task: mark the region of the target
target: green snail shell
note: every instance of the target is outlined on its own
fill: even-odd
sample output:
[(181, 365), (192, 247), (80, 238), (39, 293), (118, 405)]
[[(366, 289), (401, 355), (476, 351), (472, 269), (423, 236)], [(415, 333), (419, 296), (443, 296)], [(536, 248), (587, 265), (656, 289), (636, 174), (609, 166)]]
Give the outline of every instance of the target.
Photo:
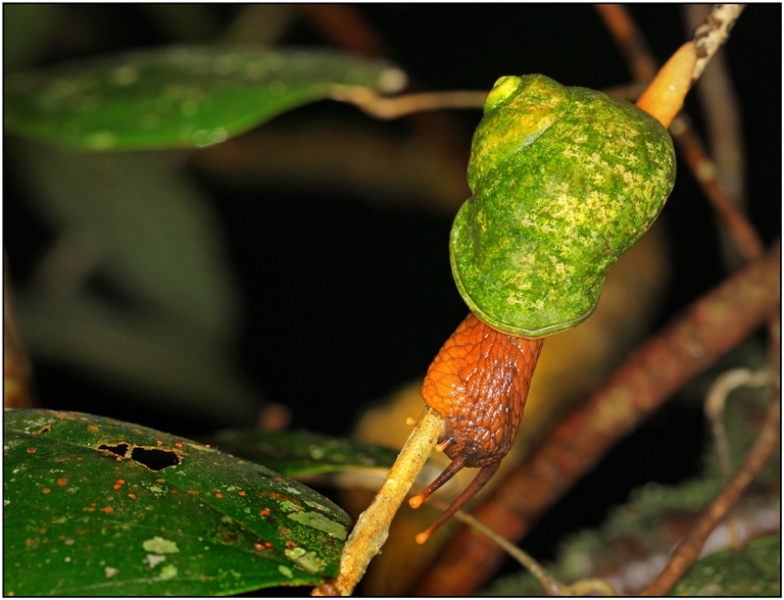
[(450, 249), (453, 274), (460, 292), (474, 314), (494, 328), (517, 336), (540, 337), (572, 327), (587, 318), (596, 307), (607, 270), (654, 223), (672, 188), (675, 176), (675, 157), (670, 135), (656, 119), (629, 103), (589, 89), (563, 86), (542, 74), (499, 78), (486, 100), (484, 116), (474, 134), (467, 176), (473, 195), (461, 208), (452, 227)]

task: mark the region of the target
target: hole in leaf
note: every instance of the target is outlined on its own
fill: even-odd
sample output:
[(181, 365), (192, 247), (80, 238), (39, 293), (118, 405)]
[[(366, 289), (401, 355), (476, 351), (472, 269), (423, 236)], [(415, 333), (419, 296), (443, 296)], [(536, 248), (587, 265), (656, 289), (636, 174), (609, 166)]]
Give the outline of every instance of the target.
[(175, 452), (156, 448), (134, 447), (131, 453), (131, 460), (135, 461), (152, 471), (159, 471), (166, 468), (178, 465), (181, 461)]
[(128, 450), (128, 444), (124, 443), (119, 443), (113, 446), (105, 444), (101, 444), (98, 448), (100, 450), (107, 451), (117, 455), (121, 457), (125, 457)]
[(52, 427), (51, 423), (49, 423), (40, 428), (39, 430), (32, 432), (32, 435), (38, 435), (50, 433), (52, 431)]

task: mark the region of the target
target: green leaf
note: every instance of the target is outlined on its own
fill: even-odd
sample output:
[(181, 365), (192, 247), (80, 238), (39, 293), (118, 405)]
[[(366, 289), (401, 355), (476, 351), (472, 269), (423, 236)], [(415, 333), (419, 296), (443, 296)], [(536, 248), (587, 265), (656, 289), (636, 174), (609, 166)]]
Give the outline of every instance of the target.
[(333, 438), (310, 432), (264, 432), (240, 430), (226, 430), (211, 437), (209, 441), (223, 451), (264, 465), (290, 477), (354, 469), (389, 469), (396, 459), (398, 452), (386, 447), (365, 443)]
[(695, 563), (672, 591), (672, 596), (719, 596), (736, 597), (759, 596), (781, 596), (781, 536), (774, 536), (756, 540), (750, 543), (740, 552), (730, 549), (715, 553)]
[(133, 392), (142, 400), (158, 407), (165, 406), (172, 412), (185, 411), (213, 421), (217, 426), (233, 426), (254, 419), (260, 407), (260, 397), (223, 349), (176, 323), (151, 311), (121, 311), (83, 293), (70, 298), (46, 298), (39, 294), (20, 294), (17, 312), (21, 332), (31, 353), (36, 357), (68, 364), (109, 386), (120, 386)]
[(310, 489), (265, 468), (192, 441), (131, 424), (80, 413), (39, 410), (14, 410), (5, 412), (4, 447), (4, 595), (202, 595), (229, 594), (278, 585), (312, 585), (337, 575), (339, 556), (351, 521), (340, 508)]
[(329, 51), (295, 51), (279, 52), (216, 46), (175, 46), (71, 63), (52, 70), (22, 73), (7, 77), (5, 83), (5, 122), (8, 130), (50, 142), (90, 150), (111, 150), (209, 146), (260, 124), (283, 112), (326, 97), (335, 86), (357, 86), (386, 91), (398, 91), (404, 80), (402, 73), (387, 63), (367, 60)]
[(239, 294), (224, 244), (223, 233), (209, 198), (178, 169), (173, 156), (132, 153), (102, 154), (79, 153), (41, 144), (24, 143), (16, 153), (35, 192), (31, 197), (40, 213), (54, 228), (79, 241), (86, 248), (65, 264), (94, 261), (98, 269), (126, 292), (142, 302), (162, 308), (172, 320), (179, 321), (184, 328), (218, 341), (235, 341), (239, 319)]

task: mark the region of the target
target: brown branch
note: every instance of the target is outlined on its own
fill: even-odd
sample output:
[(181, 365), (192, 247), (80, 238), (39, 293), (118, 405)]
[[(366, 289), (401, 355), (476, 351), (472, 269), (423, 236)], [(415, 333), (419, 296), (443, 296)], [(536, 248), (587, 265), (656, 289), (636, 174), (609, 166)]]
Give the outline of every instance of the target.
[[(758, 257), (763, 250), (757, 233), (719, 179), (718, 169), (710, 159), (699, 137), (693, 129), (688, 118), (681, 115), (674, 119), (669, 129), (678, 148), (720, 219), (726, 226), (729, 234), (746, 260)], [(656, 62), (646, 45), (644, 36), (626, 9), (618, 5), (600, 5), (596, 7), (625, 58), (637, 81), (649, 81), (648, 68), (656, 69)], [(694, 39), (698, 57), (692, 73), (692, 81), (697, 80), (742, 11), (744, 5), (718, 5), (709, 12), (695, 32)]]
[(411, 94), (389, 98), (379, 96), (366, 88), (352, 87), (335, 88), (330, 95), (331, 99), (352, 103), (369, 115), (381, 119), (393, 119), (424, 111), (432, 111), (452, 108), (463, 109), (481, 109), (484, 105), (488, 92), (484, 91), (460, 90)]
[[(745, 161), (743, 151), (744, 146), (741, 113), (739, 102), (730, 74), (725, 51), (719, 50), (703, 74), (695, 90), (699, 96), (704, 119), (708, 130), (707, 135), (711, 155), (719, 166), (720, 178), (736, 204), (740, 207), (745, 206)], [(687, 4), (683, 10), (691, 32), (703, 22), (712, 6), (702, 4)]]
[(326, 40), (338, 47), (358, 55), (370, 57), (380, 57), (387, 54), (383, 39), (379, 32), (352, 6), (344, 4), (309, 4), (294, 4), (295, 9), (301, 18), (306, 22)]
[(645, 596), (662, 596), (668, 593), (698, 557), (706, 539), (711, 532), (726, 516), (735, 505), (740, 497), (752, 482), (776, 448), (779, 437), (781, 405), (778, 396), (780, 391), (776, 390), (773, 401), (768, 411), (762, 429), (740, 468), (720, 493), (703, 513), (695, 526), (682, 542), (677, 546), (666, 568), (640, 595)]
[(708, 198), (720, 220), (724, 223), (738, 248), (747, 261), (759, 257), (763, 250), (762, 243), (756, 231), (717, 178), (718, 170), (715, 164), (708, 156), (703, 144), (685, 116), (679, 115), (672, 123), (670, 131), (676, 146)]
[(629, 66), (635, 80), (646, 83), (653, 78), (657, 70), (657, 63), (649, 49), (644, 37), (626, 8), (622, 5), (616, 4), (598, 4), (594, 6), (614, 39)]
[[(557, 500), (598, 462), (615, 443), (635, 429), (649, 414), (661, 405), (688, 380), (709, 366), (777, 312), (780, 300), (780, 246), (778, 242), (763, 258), (733, 275), (693, 304), (661, 333), (638, 349), (579, 407), (554, 427), (534, 453), (506, 479), (501, 487), (476, 514), (477, 518), (512, 541), (519, 540), (548, 507)], [(466, 595), (471, 593), (494, 573), (504, 555), (483, 537), (464, 530), (452, 540), (417, 591), (420, 595)]]

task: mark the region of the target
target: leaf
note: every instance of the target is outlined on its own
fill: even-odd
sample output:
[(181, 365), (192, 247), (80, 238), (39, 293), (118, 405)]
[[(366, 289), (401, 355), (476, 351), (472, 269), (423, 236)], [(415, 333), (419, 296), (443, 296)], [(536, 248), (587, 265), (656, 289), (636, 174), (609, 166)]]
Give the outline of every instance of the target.
[(237, 335), (239, 294), (227, 256), (219, 221), (208, 198), (164, 157), (147, 154), (90, 154), (64, 151), (55, 147), (26, 143), (16, 152), (36, 193), (31, 196), (40, 212), (53, 227), (81, 239), (86, 247), (91, 248), (99, 268), (116, 285), (143, 302), (161, 307), (174, 320), (180, 321), (185, 328), (216, 340), (235, 340)]
[(402, 73), (387, 63), (367, 60), (329, 51), (293, 51), (279, 52), (216, 46), (174, 46), (76, 62), (50, 70), (23, 73), (7, 77), (5, 84), (5, 122), (9, 131), (50, 142), (87, 150), (110, 150), (209, 146), (260, 124), (283, 112), (326, 97), (335, 86), (356, 86), (396, 92), (405, 81)]
[(149, 311), (122, 312), (83, 293), (67, 299), (43, 297), (39, 294), (20, 295), (17, 309), (20, 329), (27, 345), (33, 355), (71, 365), (110, 386), (121, 386), (158, 407), (166, 405), (172, 413), (184, 410), (214, 422), (216, 427), (231, 426), (254, 419), (260, 405), (260, 397), (222, 349), (166, 318)]
[(202, 444), (132, 424), (80, 413), (39, 410), (12, 410), (5, 413), (4, 446), (4, 595), (207, 595), (236, 593), (276, 585), (312, 585), (337, 575), (339, 556), (351, 521), (341, 509), (312, 490), (263, 467), (223, 453)]
[(752, 541), (740, 552), (730, 549), (715, 553), (696, 562), (671, 592), (672, 596), (718, 596), (737, 597), (760, 596), (781, 596), (781, 536), (773, 536)]
[(310, 432), (265, 432), (238, 430), (225, 430), (208, 439), (212, 444), (229, 453), (264, 465), (289, 477), (353, 469), (390, 468), (396, 459), (398, 452), (389, 448), (372, 444), (339, 439)]

